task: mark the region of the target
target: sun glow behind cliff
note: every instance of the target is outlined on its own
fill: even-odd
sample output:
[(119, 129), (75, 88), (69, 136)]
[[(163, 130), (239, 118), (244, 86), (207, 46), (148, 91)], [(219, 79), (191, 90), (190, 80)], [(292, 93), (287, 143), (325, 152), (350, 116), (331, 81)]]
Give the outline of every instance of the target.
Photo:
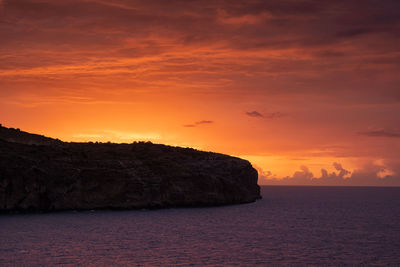
[[(400, 57), (397, 34), (400, 29), (400, 2), (389, 0), (368, 3), (327, 1), (236, 1), (232, 2), (204, 0), (200, 6), (194, 1), (90, 1), (10, 0), (0, 3), (0, 121), (5, 125), (70, 141), (130, 142), (140, 140), (194, 147), (247, 158), (270, 178), (299, 177), (323, 177), (323, 168), (331, 178), (339, 175), (338, 162), (347, 171), (374, 178), (399, 177), (400, 171), (399, 85)], [(361, 179), (353, 183), (363, 184)]]
[(106, 141), (110, 141), (120, 143), (129, 142), (133, 142), (138, 140), (143, 141), (155, 141), (163, 139), (160, 134), (154, 133), (145, 133), (123, 132), (111, 130), (104, 130), (102, 131), (93, 131), (93, 133), (87, 133), (75, 134), (72, 136), (72, 140), (87, 141), (85, 142), (92, 141), (99, 141), (103, 142)]

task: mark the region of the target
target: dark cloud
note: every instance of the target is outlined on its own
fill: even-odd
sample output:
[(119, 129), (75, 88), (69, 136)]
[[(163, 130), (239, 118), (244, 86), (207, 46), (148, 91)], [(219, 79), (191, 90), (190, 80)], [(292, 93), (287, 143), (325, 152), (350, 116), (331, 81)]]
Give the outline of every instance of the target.
[[(398, 73), (400, 61), (398, 57), (400, 34), (400, 1), (391, 0), (373, 1), (338, 1), (284, 0), (264, 1), (260, 0), (216, 1), (212, 0), (192, 1), (165, 1), (119, 0), (113, 1), (87, 0), (56, 1), (52, 0), (3, 0), (0, 27), (0, 70), (9, 69), (11, 65), (20, 70), (46, 66), (65, 66), (85, 63), (95, 60), (104, 65), (119, 58), (137, 59), (158, 56), (152, 59), (151, 65), (156, 67), (159, 75), (171, 76), (173, 71), (180, 81), (192, 84), (198, 81), (215, 81), (221, 78), (234, 80), (228, 89), (254, 91), (261, 90), (267, 94), (308, 94), (336, 97), (338, 91), (346, 92), (347, 98), (356, 101), (400, 101), (398, 86), (400, 80)], [(200, 48), (205, 49), (204, 55), (193, 55), (187, 51)], [(121, 67), (121, 72), (131, 69), (131, 65)], [(278, 51), (275, 55), (268, 57), (269, 51)], [(245, 54), (251, 52), (257, 53), (250, 56)]]
[(286, 114), (279, 112), (267, 113), (263, 114), (257, 111), (253, 111), (249, 112), (246, 112), (246, 115), (252, 117), (264, 118), (269, 119), (274, 119), (284, 117), (286, 116)]
[(369, 28), (355, 28), (351, 29), (347, 29), (343, 31), (336, 33), (336, 36), (340, 38), (347, 38), (354, 37), (366, 34), (373, 32), (373, 29)]
[(251, 111), (253, 112), (246, 112), (246, 116), (247, 115), (251, 117), (258, 117), (262, 118), (264, 117), (263, 114), (260, 113), (256, 111)]
[[(398, 15), (399, 4), (394, 1), (380, 1), (379, 9), (372, 0), (365, 3), (355, 1), (339, 4), (334, 1), (325, 1), (321, 3), (314, 1), (237, 1), (233, 3), (229, 1), (167, 1), (153, 1), (149, 2), (141, 1), (88, 1), (84, 0), (58, 1), (9, 0), (4, 2), (5, 20), (16, 22), (20, 24), (20, 29), (28, 27), (36, 32), (49, 29), (66, 31), (71, 30), (78, 31), (82, 33), (113, 33), (115, 37), (129, 37), (146, 36), (149, 30), (158, 35), (165, 33), (185, 43), (223, 42), (232, 47), (245, 48), (289, 48), (301, 45), (329, 44), (340, 44), (343, 38), (354, 38), (369, 34), (396, 33), (400, 22)], [(16, 33), (15, 37), (20, 38), (23, 33)], [(384, 38), (393, 38), (395, 34)], [(210, 27), (215, 30), (209, 32)], [(248, 23), (249, 18), (253, 23)]]
[(198, 121), (193, 124), (187, 124), (182, 126), (187, 127), (195, 127), (201, 125), (207, 124), (211, 124), (215, 122), (214, 121), (208, 120), (200, 120), (202, 121)]
[(360, 135), (371, 137), (383, 137), (396, 138), (400, 138), (400, 133), (398, 132), (391, 132), (384, 130), (372, 130), (374, 131), (359, 132), (359, 136)]

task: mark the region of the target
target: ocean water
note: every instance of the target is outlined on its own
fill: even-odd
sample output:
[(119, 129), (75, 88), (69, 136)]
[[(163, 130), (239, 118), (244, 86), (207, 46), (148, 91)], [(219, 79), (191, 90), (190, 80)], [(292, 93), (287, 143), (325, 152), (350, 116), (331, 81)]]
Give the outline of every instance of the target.
[(71, 265), (100, 266), (124, 265), (129, 266), (144, 265), (148, 266), (183, 265), (239, 265), (244, 266), (267, 265), (302, 265), (334, 266), (343, 265), (392, 266), (400, 266), (400, 188), (324, 187), (272, 187), (262, 187), (263, 199), (255, 203), (242, 205), (206, 208), (189, 208), (154, 210), (66, 212), (44, 214), (0, 215), (0, 266)]

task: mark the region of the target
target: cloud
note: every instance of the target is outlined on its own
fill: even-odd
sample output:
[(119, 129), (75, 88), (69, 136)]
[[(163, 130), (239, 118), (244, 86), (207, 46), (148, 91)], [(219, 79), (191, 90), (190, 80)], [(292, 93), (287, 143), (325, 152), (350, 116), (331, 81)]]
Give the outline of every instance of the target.
[(276, 175), (275, 175), (270, 171), (265, 171), (260, 167), (254, 164), (251, 165), (257, 170), (259, 177), (260, 180), (267, 180), (276, 179)]
[(259, 117), (263, 118), (264, 116), (260, 113), (256, 111), (251, 111), (253, 112), (246, 112), (246, 116), (247, 115), (251, 117)]
[[(222, 78), (233, 80), (225, 89), (248, 91), (264, 90), (265, 94), (278, 93), (284, 95), (309, 92), (322, 97), (329, 95), (336, 96), (338, 91), (346, 92), (347, 99), (378, 101), (382, 99), (389, 101), (400, 100), (398, 90), (399, 79), (397, 74), (399, 65), (397, 41), (400, 24), (399, 1), (387, 0), (362, 4), (358, 1), (300, 1), (288, 0), (284, 1), (240, 0), (234, 2), (206, 0), (200, 2), (175, 0), (168, 1), (82, 0), (61, 1), (47, 0), (9, 0), (3, 1), (0, 35), (0, 72), (4, 81), (14, 82), (16, 76), (29, 77), (40, 77), (36, 81), (43, 81), (42, 76), (59, 78), (58, 84), (74, 81), (81, 84), (97, 82), (100, 87), (104, 82), (98, 77), (111, 76), (125, 84), (141, 81), (149, 86), (168, 77), (185, 86), (204, 83), (203, 90), (208, 90), (212, 86), (221, 88), (218, 83)], [(163, 87), (178, 87), (177, 83)], [(280, 116), (264, 114), (266, 118)], [(389, 58), (392, 63), (381, 63)], [(8, 84), (0, 84), (4, 89)]]
[(201, 125), (207, 124), (211, 124), (215, 122), (214, 121), (208, 120), (200, 120), (202, 121), (198, 121), (192, 124), (186, 124), (182, 126), (187, 127), (195, 127)]
[(292, 179), (294, 179), (298, 181), (307, 181), (313, 178), (314, 176), (312, 172), (310, 172), (307, 166), (301, 165), (303, 166), (300, 166), (301, 171), (296, 171), (293, 175)]
[(264, 171), (258, 167), (260, 181), (262, 184), (281, 185), (304, 185), (339, 186), (400, 186), (400, 162), (389, 162), (385, 164), (384, 162), (370, 162), (364, 165), (362, 168), (351, 171), (344, 169), (340, 163), (334, 162), (333, 165), (336, 171), (329, 173), (326, 169), (321, 169), (321, 176), (317, 177), (311, 172), (309, 170), (307, 166), (300, 166), (300, 170), (295, 172), (292, 176), (288, 176), (280, 179), (273, 175), (268, 171)]
[(333, 165), (336, 170), (339, 171), (338, 177), (343, 178), (347, 175), (351, 173), (351, 172), (343, 168), (341, 164), (336, 162), (334, 162)]
[(281, 118), (282, 117), (287, 116), (286, 114), (279, 112), (267, 113), (263, 114), (257, 111), (252, 111), (250, 112), (246, 112), (246, 115), (252, 117), (260, 118), (271, 119)]
[(214, 123), (214, 121), (208, 120), (204, 120), (196, 122), (196, 125), (205, 124), (209, 124)]
[(360, 132), (357, 134), (370, 137), (383, 137), (396, 138), (400, 138), (400, 132), (392, 132), (384, 130), (374, 130), (372, 131)]
[(284, 114), (280, 112), (275, 112), (271, 113), (268, 113), (264, 115), (265, 118), (272, 119), (281, 118), (287, 116), (287, 114)]

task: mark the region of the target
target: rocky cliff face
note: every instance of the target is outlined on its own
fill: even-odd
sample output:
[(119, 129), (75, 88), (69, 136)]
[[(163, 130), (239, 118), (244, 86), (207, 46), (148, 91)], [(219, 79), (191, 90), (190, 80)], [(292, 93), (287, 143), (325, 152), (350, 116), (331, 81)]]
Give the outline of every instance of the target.
[[(29, 140), (27, 133), (22, 133), (24, 142), (18, 142), (18, 138), (4, 140), (0, 133), (0, 212), (19, 211), (44, 211), (94, 209), (110, 208), (115, 209), (146, 208), (156, 208), (176, 206), (191, 206), (220, 205), (253, 202), (260, 197), (260, 189), (257, 183), (258, 174), (249, 162), (241, 159), (211, 152), (203, 152), (188, 148), (181, 148), (142, 142), (130, 144), (86, 143), (66, 143), (43, 137), (43, 144), (35, 134), (35, 142)], [(10, 138), (12, 130), (2, 127), (1, 131)]]

